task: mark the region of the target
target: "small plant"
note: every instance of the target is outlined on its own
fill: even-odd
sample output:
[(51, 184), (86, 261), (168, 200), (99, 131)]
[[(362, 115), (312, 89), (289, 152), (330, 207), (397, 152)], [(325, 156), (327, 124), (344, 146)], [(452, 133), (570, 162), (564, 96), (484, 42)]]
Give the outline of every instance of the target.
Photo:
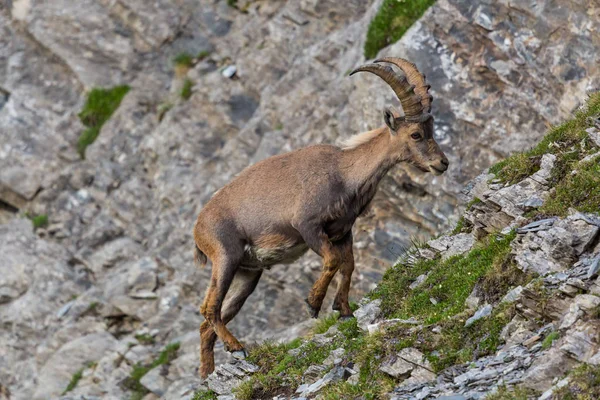
[(73, 390), (81, 379), (83, 374), (84, 369), (82, 368), (73, 374), (72, 378), (67, 387), (62, 394), (63, 395)]
[(78, 140), (77, 149), (82, 159), (84, 159), (86, 148), (96, 140), (103, 125), (112, 115), (119, 106), (123, 98), (130, 89), (129, 86), (124, 85), (108, 89), (95, 88), (90, 91), (85, 105), (79, 115), (80, 120), (87, 128), (80, 136)]
[(131, 399), (138, 400), (142, 398), (148, 391), (139, 381), (152, 369), (170, 362), (175, 359), (180, 346), (179, 342), (175, 342), (166, 346), (156, 359), (150, 365), (144, 365), (138, 364), (134, 365), (129, 377), (125, 380), (124, 385), (133, 392)]
[(99, 305), (99, 303), (97, 302), (91, 302), (88, 307), (87, 311), (90, 312), (94, 312), (97, 308)]
[(166, 103), (161, 103), (157, 108), (157, 113), (159, 122), (162, 121), (165, 115), (173, 106), (173, 104), (168, 102), (164, 102)]
[(463, 229), (465, 225), (465, 220), (464, 216), (461, 216), (456, 225), (454, 229), (451, 231), (450, 236), (454, 236), (462, 232)]
[(316, 334), (322, 334), (326, 332), (332, 326), (337, 322), (338, 317), (338, 313), (334, 312), (334, 313), (328, 315), (322, 318), (319, 318), (314, 328), (313, 327), (313, 332)]
[(137, 341), (144, 345), (150, 345), (155, 343), (155, 338), (148, 334), (136, 334), (135, 337)]
[(211, 390), (200, 390), (196, 392), (195, 393), (192, 399), (193, 400), (217, 400), (218, 397), (216, 393)]
[(209, 56), (211, 52), (207, 50), (203, 50), (198, 53), (197, 58), (199, 61), (204, 59)]
[(486, 400), (528, 400), (532, 398), (536, 398), (540, 395), (535, 390), (518, 387), (511, 389), (503, 385), (501, 385), (494, 394), (489, 395), (484, 398)]
[[(382, 309), (387, 317), (404, 319), (419, 315), (427, 323), (435, 323), (463, 310), (465, 301), (480, 278), (484, 276), (496, 262), (503, 260), (510, 251), (510, 244), (516, 235), (514, 232), (498, 240), (494, 237), (487, 238), (476, 246), (467, 254), (454, 256), (442, 261), (435, 259), (431, 260), (419, 259), (412, 265), (401, 262), (387, 270), (377, 289), (371, 293), (369, 297), (382, 299)], [(415, 291), (407, 291), (408, 286), (419, 276), (428, 272), (428, 276), (421, 290)], [(430, 297), (438, 300), (436, 304), (432, 304)]]
[(48, 215), (44, 214), (34, 215), (27, 213), (26, 212), (26, 217), (30, 219), (32, 222), (34, 229), (43, 228), (41, 227), (46, 227), (48, 224), (49, 218), (48, 220)]
[(228, 7), (229, 6), (235, 8), (237, 8), (237, 0), (227, 0)]
[(192, 93), (192, 88), (194, 84), (190, 79), (186, 79), (183, 84), (180, 94), (183, 99), (187, 100), (191, 97)]
[(173, 58), (173, 62), (175, 66), (189, 68), (193, 66), (194, 62), (194, 57), (190, 54), (186, 52), (182, 52), (177, 55)]
[(490, 172), (503, 182), (516, 183), (539, 170), (541, 156), (545, 154), (553, 154), (557, 156), (550, 184), (554, 186), (571, 171), (574, 164), (583, 157), (580, 144), (586, 141), (588, 134), (584, 131), (588, 126), (588, 118), (600, 113), (600, 91), (590, 95), (585, 108), (577, 112), (573, 118), (551, 129), (545, 136), (533, 149), (520, 153), (515, 154), (496, 164), (490, 168)]
[(572, 370), (569, 374), (569, 384), (562, 387), (554, 391), (551, 400), (585, 400), (600, 399), (600, 367), (587, 364), (582, 364), (582, 365)]
[(553, 331), (546, 336), (542, 343), (542, 349), (544, 350), (548, 349), (552, 346), (554, 341), (560, 338), (560, 336), (559, 332)]
[(399, 40), (404, 34), (424, 13), (436, 0), (384, 0), (379, 10), (369, 25), (364, 50), (365, 57), (368, 59), (374, 58), (381, 49)]
[(283, 123), (280, 122), (276, 124), (275, 127), (276, 130), (282, 130), (284, 127)]

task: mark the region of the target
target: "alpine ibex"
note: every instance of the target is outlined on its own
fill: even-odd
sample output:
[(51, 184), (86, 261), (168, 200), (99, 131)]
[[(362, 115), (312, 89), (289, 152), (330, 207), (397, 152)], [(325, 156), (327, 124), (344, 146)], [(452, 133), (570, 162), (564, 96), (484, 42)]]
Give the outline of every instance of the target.
[[(344, 146), (315, 145), (266, 159), (244, 170), (230, 183), (215, 193), (199, 214), (194, 230), (196, 261), (204, 266), (209, 258), (212, 262), (212, 276), (201, 311), (206, 320), (200, 325), (201, 345), (201, 376), (205, 377), (214, 370), (214, 345), (217, 337), (224, 341), (226, 349), (237, 359), (247, 356), (243, 346), (225, 326), (239, 311), (256, 286), (264, 269), (276, 264), (292, 263), (310, 249), (323, 258), (323, 269), (306, 300), (310, 316), (317, 317), (330, 282), (339, 269), (341, 278), (332, 309), (340, 311), (340, 318), (352, 317), (348, 296), (354, 266), (351, 227), (373, 199), (379, 183), (390, 168), (401, 162), (407, 162), (426, 172), (441, 174), (448, 169), (448, 161), (433, 137), (433, 119), (430, 114), (432, 98), (424, 77), (411, 62), (398, 58), (384, 58), (358, 68), (351, 73), (366, 71), (379, 76), (392, 88), (402, 105), (404, 117), (386, 107), (383, 114), (385, 126), (350, 138)], [(379, 62), (394, 64), (405, 73), (399, 76), (390, 66), (381, 66)]]

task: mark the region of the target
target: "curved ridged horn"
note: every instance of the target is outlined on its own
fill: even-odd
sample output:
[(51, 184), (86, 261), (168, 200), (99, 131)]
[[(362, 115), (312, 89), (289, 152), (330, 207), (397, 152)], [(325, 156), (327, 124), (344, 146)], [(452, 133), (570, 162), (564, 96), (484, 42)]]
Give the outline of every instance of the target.
[(386, 58), (381, 58), (374, 61), (375, 63), (382, 62), (394, 64), (402, 70), (406, 76), (409, 83), (415, 86), (415, 93), (421, 97), (421, 101), (425, 113), (430, 113), (431, 109), (431, 104), (434, 98), (428, 92), (431, 86), (426, 83), (426, 78), (424, 74), (420, 73), (415, 64), (405, 59), (393, 57), (384, 57)]
[(352, 75), (358, 72), (370, 72), (382, 78), (393, 90), (400, 101), (405, 115), (405, 120), (421, 120), (423, 109), (420, 96), (415, 93), (415, 86), (410, 84), (406, 77), (396, 74), (391, 67), (383, 66), (376, 64), (367, 64), (353, 70), (349, 75)]

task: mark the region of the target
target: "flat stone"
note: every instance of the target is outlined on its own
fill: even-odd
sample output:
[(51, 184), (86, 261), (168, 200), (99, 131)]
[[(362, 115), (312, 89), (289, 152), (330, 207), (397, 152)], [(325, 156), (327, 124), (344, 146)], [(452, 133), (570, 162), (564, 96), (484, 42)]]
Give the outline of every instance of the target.
[(523, 286), (517, 286), (509, 291), (506, 295), (502, 298), (501, 303), (513, 303), (519, 300), (520, 297), (523, 290)]
[(592, 263), (591, 263), (587, 273), (587, 278), (590, 279), (594, 277), (598, 274), (598, 272), (600, 269), (600, 255), (599, 255), (593, 259)]
[(310, 385), (323, 376), (323, 375), (327, 369), (327, 367), (323, 365), (310, 365), (306, 370), (303, 375), (303, 382)]
[(442, 259), (446, 259), (456, 255), (463, 254), (471, 250), (475, 242), (475, 238), (470, 233), (460, 233), (453, 236), (443, 236), (437, 239), (428, 241), (428, 245), (442, 254)]
[(345, 353), (345, 349), (343, 348), (338, 348), (336, 349), (331, 351), (331, 352), (327, 358), (323, 361), (323, 365), (330, 366), (336, 365), (340, 364), (343, 360), (343, 357)]
[(492, 311), (493, 307), (488, 304), (483, 307), (479, 309), (476, 313), (465, 322), (465, 327), (469, 327), (470, 326), (477, 321), (490, 315)]
[(360, 329), (366, 331), (369, 324), (371, 324), (378, 318), (381, 313), (381, 309), (380, 307), (381, 303), (381, 299), (377, 299), (368, 303), (354, 311), (354, 315), (357, 320), (357, 323)]
[(422, 285), (425, 281), (426, 280), (428, 275), (426, 274), (422, 274), (416, 278), (414, 282), (412, 282), (409, 286), (409, 288), (413, 290), (418, 287)]
[(395, 362), (382, 365), (379, 369), (383, 372), (395, 378), (407, 377), (410, 372), (415, 368), (415, 365), (399, 357), (394, 361)]
[(586, 312), (591, 312), (597, 310), (600, 305), (600, 297), (590, 294), (578, 294), (574, 300), (574, 304), (578, 304), (579, 308)]
[(158, 396), (162, 396), (166, 391), (171, 383), (166, 377), (161, 374), (162, 366), (157, 366), (159, 367), (154, 368), (147, 373), (140, 379), (140, 383), (147, 389)]

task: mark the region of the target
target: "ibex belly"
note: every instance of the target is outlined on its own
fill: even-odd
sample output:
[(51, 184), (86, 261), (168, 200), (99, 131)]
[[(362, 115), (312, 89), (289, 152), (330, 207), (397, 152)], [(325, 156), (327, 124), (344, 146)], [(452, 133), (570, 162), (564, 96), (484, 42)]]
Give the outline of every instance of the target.
[(288, 264), (294, 262), (299, 258), (308, 250), (308, 246), (301, 240), (294, 240), (281, 235), (266, 235), (260, 237), (255, 243), (247, 244), (244, 249), (244, 255), (240, 267), (247, 269), (264, 269), (276, 264)]

